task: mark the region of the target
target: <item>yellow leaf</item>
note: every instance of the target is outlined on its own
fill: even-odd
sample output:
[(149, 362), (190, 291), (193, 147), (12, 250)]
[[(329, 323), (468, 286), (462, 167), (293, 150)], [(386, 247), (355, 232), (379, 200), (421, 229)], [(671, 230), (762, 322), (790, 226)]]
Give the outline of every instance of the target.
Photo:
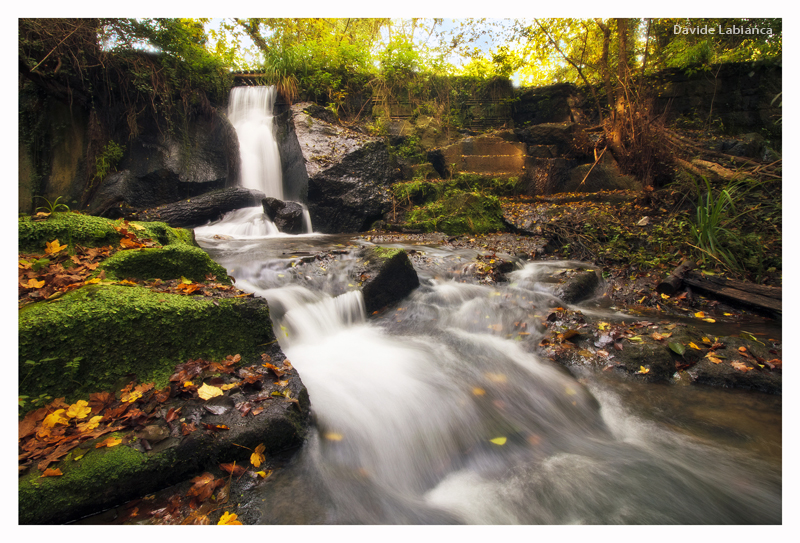
[(120, 401), (127, 403), (131, 403), (142, 397), (142, 392), (133, 390), (135, 391), (126, 392), (121, 396)]
[(480, 396), (482, 396), (486, 394), (485, 390), (479, 387), (474, 387), (472, 390), (473, 395)]
[(103, 417), (102, 415), (98, 415), (93, 417), (86, 422), (78, 424), (77, 428), (81, 433), (91, 431), (95, 429), (99, 424)]
[(700, 340), (702, 340), (702, 342), (711, 344), (712, 342), (708, 337), (704, 337)]
[(121, 444), (122, 440), (118, 438), (109, 437), (104, 441), (100, 443), (99, 443), (95, 446), (96, 448), (107, 447), (113, 447), (118, 445)]
[(663, 293), (661, 294), (661, 298), (666, 300), (670, 299), (670, 296)]
[(716, 322), (715, 319), (711, 318), (705, 318), (701, 320), (703, 320), (707, 322), (714, 323)]
[(67, 248), (67, 245), (60, 245), (57, 239), (51, 242), (46, 242), (46, 247), (45, 252), (48, 254), (54, 254), (59, 252)]
[(342, 441), (343, 439), (343, 435), (338, 433), (330, 432), (326, 432), (323, 437), (326, 439), (333, 441)]
[(718, 364), (722, 362), (722, 360), (714, 356), (708, 356), (709, 360), (715, 364)]
[(251, 464), (257, 468), (265, 461), (265, 457), (263, 454), (265, 447), (263, 444), (259, 444), (256, 448), (254, 453), (250, 457)]
[(130, 226), (139, 231), (144, 230), (145, 230), (145, 227), (142, 226), (134, 223), (129, 223)]
[(496, 437), (498, 438), (491, 439), (490, 442), (500, 446), (504, 445), (507, 441), (507, 437)]
[(603, 322), (599, 322), (598, 325), (598, 329), (602, 331), (606, 330), (608, 328), (609, 324), (610, 323)]
[(697, 350), (701, 350), (694, 342), (690, 342), (688, 345), (694, 349)]
[(47, 416), (45, 418), (42, 422), (42, 426), (45, 428), (53, 428), (56, 424), (69, 425), (69, 419), (64, 416), (65, 410), (63, 409), (59, 409)]
[(98, 277), (93, 278), (93, 279), (85, 281), (86, 284), (95, 284), (100, 282), (102, 280)]
[(568, 386), (566, 386), (565, 389), (565, 394), (570, 395), (574, 395), (578, 393), (572, 388)]
[(698, 318), (705, 318), (705, 313), (701, 311), (694, 314), (694, 316)]
[(66, 412), (66, 416), (71, 419), (73, 418), (80, 419), (86, 418), (91, 412), (91, 408), (88, 406), (88, 402), (84, 400), (79, 400), (78, 402), (70, 406)]
[(646, 296), (643, 296), (638, 302), (640, 305), (646, 298)]
[(270, 476), (272, 472), (272, 470), (268, 470), (267, 472), (263, 471), (259, 471), (255, 473), (260, 477), (264, 479)]
[(221, 517), (217, 525), (242, 525), (242, 523), (237, 520), (237, 514), (232, 514), (226, 511)]
[(214, 397), (218, 396), (222, 396), (224, 393), (220, 388), (206, 384), (203, 384), (197, 391), (200, 398), (204, 400), (208, 400)]
[(640, 374), (645, 374), (649, 373), (650, 369), (643, 366), (640, 366), (640, 370), (637, 372), (635, 373)]
[(29, 279), (28, 283), (23, 285), (27, 288), (33, 288), (37, 289), (42, 288), (45, 284), (45, 280), (39, 281), (35, 279)]
[(188, 381), (184, 382), (183, 386), (186, 388), (193, 386), (194, 386), (193, 382), (191, 381)]
[(220, 387), (223, 391), (232, 389), (240, 385), (238, 384), (240, 383), (233, 383), (229, 384), (225, 384)]

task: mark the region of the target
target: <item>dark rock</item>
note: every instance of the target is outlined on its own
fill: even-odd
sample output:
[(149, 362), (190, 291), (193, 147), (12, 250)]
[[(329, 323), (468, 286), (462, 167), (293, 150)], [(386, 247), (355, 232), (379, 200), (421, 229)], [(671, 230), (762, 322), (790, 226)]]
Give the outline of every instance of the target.
[(519, 140), (531, 146), (552, 146), (551, 152), (558, 156), (566, 158), (575, 158), (587, 156), (590, 146), (588, 137), (579, 124), (571, 122), (563, 123), (544, 123), (517, 130), (516, 134)]
[(622, 174), (616, 164), (599, 164), (595, 165), (585, 164), (571, 169), (568, 177), (564, 180), (562, 185), (555, 187), (554, 192), (592, 192), (622, 190), (642, 190), (642, 184), (633, 177)]
[[(742, 357), (738, 349), (744, 346), (750, 355), (754, 355), (768, 361), (776, 358), (765, 346), (736, 337), (724, 337), (718, 339), (725, 347), (715, 351), (723, 362), (716, 364), (707, 358), (700, 358), (696, 364), (687, 370), (694, 383), (712, 386), (728, 388), (740, 388), (760, 391), (765, 393), (781, 395), (782, 391), (782, 373), (770, 370), (766, 367), (760, 369), (752, 358)], [(735, 361), (740, 361), (752, 369), (744, 371), (735, 368), (730, 364)]]
[(135, 208), (150, 208), (192, 197), (214, 190), (231, 186), (238, 181), (239, 163), (238, 141), (234, 129), (225, 116), (216, 112), (207, 119), (195, 119), (182, 135), (159, 129), (153, 122), (142, 127), (139, 136), (130, 141), (119, 167), (120, 171), (107, 177), (99, 187), (90, 202), (88, 212), (98, 214), (111, 207), (121, 204)]
[(175, 227), (182, 227), (193, 228), (220, 219), (225, 213), (241, 208), (258, 206), (264, 194), (259, 191), (238, 187), (215, 191), (181, 201), (141, 211), (134, 211), (120, 208), (119, 212), (126, 218), (147, 221), (161, 221)]
[(567, 272), (564, 282), (555, 290), (554, 294), (564, 302), (570, 304), (574, 304), (587, 299), (592, 296), (598, 285), (599, 281), (596, 271), (592, 270), (583, 270), (575, 272)]
[(400, 173), (394, 165), (385, 143), (382, 141), (310, 116), (304, 110), (308, 104), (295, 104), (291, 109), (295, 133), (305, 164), (308, 181), (307, 204), (315, 231), (326, 233), (354, 232), (367, 230), (373, 222), (380, 219), (391, 207), (391, 197), (388, 186), (400, 178)]
[(303, 210), (302, 205), (296, 202), (284, 201), (270, 197), (262, 199), (262, 205), (265, 213), (269, 219), (273, 222), (280, 232), (291, 234), (300, 234), (304, 232)]
[(427, 159), (431, 164), (441, 178), (445, 179), (449, 177), (450, 173), (448, 169), (445, 157), (441, 149), (428, 150)]
[(369, 315), (401, 300), (410, 294), (419, 284), (418, 276), (405, 251), (401, 249), (393, 249), (378, 247), (369, 247), (362, 250), (357, 256), (364, 259), (363, 265), (357, 267), (353, 274), (355, 279), (361, 282), (366, 312)]

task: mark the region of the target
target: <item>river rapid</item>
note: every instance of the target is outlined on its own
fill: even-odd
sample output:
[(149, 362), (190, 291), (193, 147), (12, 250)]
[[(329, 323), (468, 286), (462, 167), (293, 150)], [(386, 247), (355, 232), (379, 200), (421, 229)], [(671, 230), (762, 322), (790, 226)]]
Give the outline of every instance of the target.
[[(540, 280), (547, 266), (570, 266), (569, 262), (518, 263), (505, 284), (487, 285), (469, 282), (461, 272), (477, 253), (430, 246), (405, 247), (424, 256), (427, 265), (417, 268), (421, 284), (408, 298), (380, 315), (365, 316), (361, 295), (347, 271), (357, 263), (350, 249), (365, 242), (345, 236), (215, 236), (215, 225), (196, 229), (198, 243), (235, 278), (237, 287), (268, 299), (278, 341), (309, 391), (314, 425), (303, 448), (257, 490), (246, 507), (258, 510), (262, 524), (774, 524), (782, 523), (781, 398), (748, 392), (619, 381), (589, 369), (570, 372), (534, 354), (541, 335), (534, 325), (549, 308), (564, 304), (550, 294)], [(589, 302), (577, 308), (597, 318), (632, 318)], [(302, 264), (319, 251), (338, 255), (322, 270)]]

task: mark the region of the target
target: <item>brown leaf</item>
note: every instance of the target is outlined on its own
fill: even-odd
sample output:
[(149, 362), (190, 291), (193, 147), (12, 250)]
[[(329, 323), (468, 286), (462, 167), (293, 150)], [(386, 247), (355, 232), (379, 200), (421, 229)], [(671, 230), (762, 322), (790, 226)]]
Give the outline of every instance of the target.
[(206, 472), (192, 479), (193, 486), (189, 490), (187, 495), (195, 497), (201, 502), (206, 501), (212, 494), (215, 488), (224, 484), (224, 479), (215, 479), (211, 473)]
[(224, 464), (220, 464), (219, 467), (224, 471), (231, 474), (235, 477), (239, 477), (244, 474), (247, 470), (243, 467), (235, 464), (236, 463), (228, 463)]
[(44, 470), (44, 471), (40, 477), (62, 476), (63, 474), (59, 468), (49, 468)]
[(731, 366), (738, 370), (747, 373), (745, 372), (750, 371), (754, 368), (752, 368), (743, 363), (738, 361), (733, 361), (735, 362), (731, 362)]

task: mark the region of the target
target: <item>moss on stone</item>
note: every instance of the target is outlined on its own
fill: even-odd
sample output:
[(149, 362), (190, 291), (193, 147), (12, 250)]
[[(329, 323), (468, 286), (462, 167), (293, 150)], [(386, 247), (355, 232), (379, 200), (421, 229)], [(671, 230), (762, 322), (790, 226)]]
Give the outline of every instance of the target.
[[(241, 354), (245, 360), (261, 354), (258, 347), (274, 340), (266, 301), (254, 298), (224, 299), (215, 300), (154, 292), (145, 288), (114, 285), (90, 285), (69, 293), (55, 301), (32, 304), (21, 309), (19, 315), (19, 342), (20, 394), (34, 397), (46, 393), (54, 397), (66, 396), (70, 402), (100, 390), (112, 390), (119, 380), (135, 375), (140, 382), (156, 381), (157, 386), (164, 386), (176, 364), (195, 358), (221, 359), (230, 354)], [(25, 364), (30, 360), (36, 365)]]
[[(29, 216), (20, 217), (18, 223), (18, 243), (20, 252), (44, 253), (46, 243), (58, 239), (61, 244), (72, 246), (76, 244), (93, 247), (117, 244), (122, 236), (114, 229), (114, 225), (121, 226), (123, 222), (71, 212), (58, 212), (43, 220), (34, 220)], [(145, 229), (134, 231), (138, 237), (151, 239), (162, 245), (182, 244), (195, 245), (191, 230), (170, 227), (162, 222), (134, 222)]]
[(229, 284), (231, 283), (224, 268), (215, 262), (200, 248), (177, 244), (159, 248), (144, 248), (117, 252), (102, 263), (100, 267), (108, 272), (110, 276), (120, 279), (133, 278), (146, 280), (159, 278), (164, 280), (179, 279), (183, 276), (194, 281), (203, 281), (208, 273), (217, 277), (217, 281)]
[(409, 227), (427, 232), (438, 231), (450, 235), (490, 233), (505, 230), (505, 225), (502, 219), (503, 213), (499, 200), (494, 196), (486, 196), (474, 192), (450, 191), (443, 198), (425, 206), (418, 207), (409, 212), (406, 223)]
[(376, 256), (380, 258), (385, 260), (393, 257), (404, 250), (395, 248), (389, 248), (377, 246), (373, 248), (372, 253)]
[[(81, 448), (73, 450), (56, 466), (63, 472), (62, 476), (42, 478), (40, 470), (34, 469), (19, 479), (18, 491), (19, 499), (19, 524), (31, 524), (63, 522), (71, 519), (62, 515), (81, 511), (85, 514), (100, 511), (109, 505), (115, 505), (114, 498), (119, 492), (119, 487), (123, 484), (130, 497), (151, 492), (154, 479), (169, 482), (169, 472), (176, 462), (175, 449), (169, 449), (153, 455), (144, 454), (126, 445), (96, 449), (94, 445), (95, 440), (83, 444)], [(104, 440), (109, 436), (104, 436), (98, 440)], [(82, 454), (83, 458), (74, 459)]]

